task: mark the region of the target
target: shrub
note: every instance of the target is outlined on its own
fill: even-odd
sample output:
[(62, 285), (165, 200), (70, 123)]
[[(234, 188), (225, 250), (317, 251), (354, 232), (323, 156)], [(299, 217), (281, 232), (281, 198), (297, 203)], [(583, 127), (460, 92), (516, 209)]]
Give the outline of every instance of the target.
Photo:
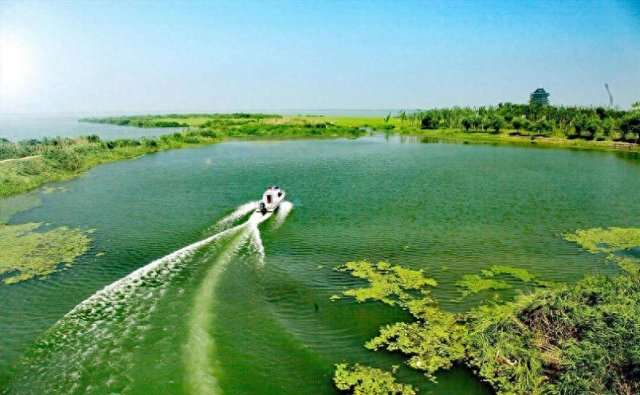
[[(630, 141), (632, 140), (634, 135), (637, 142), (640, 137), (640, 112), (635, 112), (624, 117), (620, 125), (620, 128), (623, 134), (625, 140)], [(630, 136), (631, 138), (626, 137)]]
[(462, 125), (466, 131), (470, 131), (469, 130), (473, 124), (473, 122), (470, 118), (466, 117), (461, 120)]
[(552, 124), (548, 121), (543, 119), (538, 121), (533, 125), (533, 130), (537, 133), (541, 135), (547, 136), (551, 133), (552, 129)]
[(495, 134), (499, 134), (501, 129), (505, 126), (505, 119), (499, 116), (493, 116), (490, 122), (491, 127), (494, 131)]
[(593, 140), (596, 136), (601, 130), (601, 127), (596, 119), (590, 119), (584, 126), (581, 131), (579, 136), (588, 140)]
[(623, 135), (623, 139), (628, 142), (638, 141), (639, 137), (639, 134), (628, 132)]
[(211, 130), (202, 130), (201, 132), (200, 130), (200, 135), (204, 137), (213, 138), (217, 138), (218, 136), (218, 135), (215, 131)]
[(437, 119), (431, 114), (427, 113), (423, 117), (421, 121), (421, 128), (424, 129), (437, 129), (438, 125)]
[(522, 119), (517, 118), (512, 121), (512, 125), (515, 130), (519, 133), (521, 128), (522, 128), (524, 123), (523, 123)]
[(158, 146), (158, 144), (156, 140), (145, 139), (144, 142), (145, 147), (152, 148), (157, 148)]
[(52, 150), (45, 153), (44, 156), (48, 161), (52, 162), (53, 167), (55, 167), (74, 172), (81, 168), (81, 162), (79, 157), (73, 152), (61, 149), (57, 150)]

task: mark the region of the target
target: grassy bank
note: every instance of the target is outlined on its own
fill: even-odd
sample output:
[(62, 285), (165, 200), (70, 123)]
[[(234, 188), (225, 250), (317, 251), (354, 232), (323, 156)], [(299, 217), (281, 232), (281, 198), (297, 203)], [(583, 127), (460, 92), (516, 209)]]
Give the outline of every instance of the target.
[(572, 139), (556, 136), (544, 136), (533, 134), (518, 134), (513, 130), (506, 131), (498, 134), (486, 132), (470, 132), (462, 130), (441, 129), (435, 130), (426, 130), (417, 128), (413, 130), (414, 134), (425, 138), (425, 142), (431, 140), (436, 141), (470, 143), (500, 144), (539, 147), (548, 147), (571, 148), (595, 150), (640, 152), (640, 145), (634, 143), (609, 140), (594, 140)]
[[(42, 140), (28, 140), (15, 143), (4, 140), (0, 141), (0, 198), (14, 195), (32, 190), (48, 182), (72, 178), (97, 164), (136, 157), (150, 153), (171, 149), (197, 146), (216, 143), (235, 138), (331, 138), (342, 137), (351, 138), (363, 135), (364, 131), (354, 127), (340, 126), (325, 122), (312, 123), (280, 119), (276, 122), (263, 123), (264, 117), (248, 118), (244, 117), (236, 118), (225, 116), (220, 118), (208, 118), (203, 124), (205, 126), (165, 135), (158, 138), (126, 139), (103, 141), (96, 135), (76, 138), (46, 138)], [(184, 122), (201, 122), (202, 118), (194, 117)], [(110, 118), (109, 123), (123, 122), (122, 120)], [(277, 118), (267, 118), (273, 120)]]
[[(425, 138), (425, 142), (432, 140), (437, 141), (462, 143), (499, 144), (540, 147), (549, 147), (572, 148), (596, 150), (640, 152), (640, 144), (637, 144), (635, 138), (636, 134), (631, 134), (629, 140), (621, 140), (621, 132), (614, 132), (606, 137), (602, 136), (595, 138), (581, 138), (574, 134), (566, 134), (560, 130), (541, 133), (534, 131), (529, 131), (521, 128), (518, 130), (514, 129), (512, 124), (505, 125), (497, 132), (489, 128), (479, 129), (471, 129), (466, 130), (462, 127), (448, 127), (446, 123), (439, 123), (436, 129), (425, 128), (418, 122), (412, 123), (397, 116), (386, 119), (381, 118), (335, 117), (325, 117), (324, 120), (341, 126), (354, 126), (367, 127), (376, 131), (417, 136)], [(303, 117), (302, 120), (311, 120)]]
[(387, 117), (357, 117), (301, 115), (295, 116), (285, 116), (269, 114), (190, 114), (148, 115), (101, 118), (87, 118), (82, 121), (146, 127), (171, 127), (180, 126), (195, 129), (226, 129), (258, 127), (268, 127), (272, 125), (328, 125), (350, 128), (367, 128), (381, 132), (415, 135), (444, 141), (474, 143), (509, 144), (531, 146), (630, 151), (640, 152), (637, 127), (637, 111), (623, 111), (598, 108), (587, 108), (517, 105), (507, 103), (497, 107), (439, 109), (393, 114), (389, 113)]

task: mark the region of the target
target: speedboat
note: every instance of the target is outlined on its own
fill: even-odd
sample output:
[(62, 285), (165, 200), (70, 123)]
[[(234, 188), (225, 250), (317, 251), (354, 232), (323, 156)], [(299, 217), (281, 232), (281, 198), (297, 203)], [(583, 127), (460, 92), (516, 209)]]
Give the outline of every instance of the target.
[(268, 212), (272, 212), (276, 210), (281, 204), (284, 200), (286, 195), (285, 191), (278, 186), (270, 186), (264, 193), (262, 199), (259, 204), (256, 210), (260, 212), (264, 215)]

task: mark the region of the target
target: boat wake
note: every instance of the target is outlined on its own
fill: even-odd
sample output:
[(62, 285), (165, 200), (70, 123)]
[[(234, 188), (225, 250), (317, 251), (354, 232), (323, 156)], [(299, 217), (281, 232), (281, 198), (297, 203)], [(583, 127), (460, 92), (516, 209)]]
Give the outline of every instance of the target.
[(276, 213), (274, 224), (274, 229), (276, 229), (280, 227), (285, 221), (287, 217), (293, 208), (293, 203), (286, 201), (284, 201), (280, 206), (279, 210)]
[[(258, 225), (271, 217), (273, 213), (254, 212), (242, 223), (236, 224), (256, 208), (256, 202), (250, 202), (239, 207), (213, 226), (217, 233), (185, 247), (152, 262), (100, 290), (70, 311), (51, 329), (43, 335), (18, 365), (10, 387), (11, 393), (131, 393), (140, 390), (134, 373), (141, 363), (148, 365), (148, 361), (140, 361), (140, 349), (157, 346), (158, 338), (174, 337), (169, 344), (182, 344), (184, 366), (184, 376), (173, 381), (184, 381), (192, 393), (213, 394), (218, 390), (216, 378), (218, 370), (213, 355), (215, 350), (210, 325), (214, 318), (215, 290), (222, 272), (240, 251), (248, 251), (258, 265), (264, 265), (265, 255)], [(283, 205), (277, 216), (281, 224), (292, 206)], [(174, 315), (175, 327), (167, 326), (167, 315)], [(187, 286), (190, 282), (198, 282), (195, 287)], [(186, 307), (179, 309), (171, 307), (180, 304)], [(197, 275), (204, 270), (204, 277)], [(186, 322), (186, 344), (184, 328)]]
[(216, 263), (209, 269), (194, 298), (191, 313), (188, 338), (184, 351), (184, 358), (186, 370), (186, 381), (190, 393), (206, 395), (212, 395), (218, 393), (218, 387), (216, 378), (219, 372), (219, 368), (211, 357), (215, 352), (215, 344), (211, 334), (210, 324), (215, 320), (215, 290), (219, 280), (221, 272), (225, 270), (226, 266), (239, 251), (240, 247), (249, 242), (256, 254), (259, 265), (264, 265), (264, 248), (260, 236), (258, 225), (270, 217), (272, 213), (263, 214), (259, 212), (254, 212), (246, 223), (231, 229), (237, 231), (218, 258)]

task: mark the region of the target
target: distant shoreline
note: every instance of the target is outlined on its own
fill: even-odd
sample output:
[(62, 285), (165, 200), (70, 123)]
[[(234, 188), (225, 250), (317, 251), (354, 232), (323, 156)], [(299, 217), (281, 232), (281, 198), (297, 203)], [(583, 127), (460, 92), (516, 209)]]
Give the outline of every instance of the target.
[(514, 130), (505, 129), (498, 133), (483, 131), (468, 131), (457, 129), (424, 129), (418, 124), (409, 124), (398, 118), (305, 116), (291, 117), (274, 114), (205, 114), (117, 117), (84, 119), (85, 122), (95, 122), (137, 127), (170, 128), (178, 124), (186, 130), (155, 137), (145, 137), (134, 139), (120, 139), (103, 141), (96, 135), (73, 138), (47, 138), (16, 143), (0, 140), (0, 199), (34, 190), (47, 183), (73, 178), (99, 164), (138, 157), (151, 153), (179, 148), (186, 148), (214, 144), (231, 140), (274, 140), (307, 138), (356, 138), (365, 134), (367, 130), (408, 135), (436, 141), (481, 144), (498, 144), (534, 147), (550, 147), (640, 153), (640, 144), (608, 140), (599, 141), (536, 135), (516, 135)]

